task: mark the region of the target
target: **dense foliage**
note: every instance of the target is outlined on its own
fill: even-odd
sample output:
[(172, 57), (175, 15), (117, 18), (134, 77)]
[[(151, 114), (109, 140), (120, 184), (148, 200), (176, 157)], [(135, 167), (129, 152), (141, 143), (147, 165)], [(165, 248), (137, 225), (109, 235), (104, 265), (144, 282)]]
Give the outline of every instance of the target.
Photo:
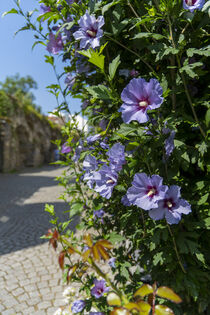
[[(25, 14), (16, 0), (16, 8), (10, 11), (24, 16), (27, 24), (22, 28), (35, 30), (35, 44), (44, 44), (50, 54), (45, 56), (47, 62), (53, 66), (58, 82), (48, 87), (60, 103), (58, 110), (72, 111), (68, 104), (68, 96), (80, 97), (83, 103), (82, 114), (88, 117), (88, 123), (92, 132), (88, 137), (81, 131), (76, 130), (76, 123), (68, 124), (63, 130), (67, 140), (61, 151), (65, 157), (63, 164), (70, 168), (60, 182), (66, 187), (66, 196), (71, 198), (69, 215), (81, 214), (79, 227), (85, 236), (79, 238), (68, 230), (68, 222), (60, 223), (52, 206), (47, 205), (46, 209), (51, 215), (56, 228), (47, 234), (55, 249), (58, 241), (62, 243), (63, 249), (59, 256), (59, 262), (67, 281), (81, 281), (81, 292), (86, 292), (86, 300), (75, 301), (72, 306), (72, 313), (88, 312), (93, 305), (99, 310), (97, 314), (107, 313), (116, 314), (131, 314), (135, 312), (141, 314), (173, 314), (163, 306), (155, 305), (156, 294), (178, 303), (175, 297), (163, 294), (159, 286), (171, 287), (182, 299), (183, 303), (175, 305), (157, 298), (160, 304), (164, 303), (173, 309), (175, 314), (207, 314), (209, 299), (208, 285), (209, 277), (209, 231), (210, 223), (208, 198), (209, 190), (207, 178), (207, 144), (210, 113), (208, 98), (208, 87), (209, 49), (208, 42), (210, 1), (196, 0), (132, 0), (86, 0), (82, 1), (64, 0), (42, 0), (40, 16), (33, 22), (33, 11)], [(111, 279), (100, 267), (102, 259), (107, 260), (111, 257)], [(61, 74), (56, 73), (55, 57), (58, 53), (63, 58), (64, 70)], [(114, 291), (114, 297), (109, 295), (106, 302), (104, 295), (108, 291)], [(132, 303), (133, 295), (142, 297)], [(100, 275), (104, 280), (96, 279), (96, 274)], [(149, 293), (148, 299), (142, 299)], [(64, 79), (66, 87), (62, 88)]]
[(41, 112), (41, 107), (36, 105), (34, 102), (35, 98), (34, 94), (31, 91), (31, 89), (37, 89), (38, 87), (36, 81), (30, 76), (22, 77), (18, 74), (6, 77), (5, 81), (0, 83), (0, 116), (5, 116), (9, 117), (14, 116), (16, 110), (20, 108), (26, 111), (32, 111), (38, 114)]

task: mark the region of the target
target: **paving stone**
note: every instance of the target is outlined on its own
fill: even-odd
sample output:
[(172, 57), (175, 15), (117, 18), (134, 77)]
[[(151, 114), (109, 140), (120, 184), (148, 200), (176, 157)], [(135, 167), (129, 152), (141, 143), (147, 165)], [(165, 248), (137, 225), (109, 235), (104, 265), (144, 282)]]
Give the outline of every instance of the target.
[(39, 310), (46, 309), (52, 306), (51, 302), (47, 301), (43, 301), (45, 302), (42, 302), (37, 305)]
[(26, 293), (23, 294), (17, 297), (18, 301), (20, 302), (27, 301), (29, 299), (29, 295)]
[(24, 290), (22, 288), (18, 288), (14, 290), (13, 289), (12, 293), (14, 296), (18, 296), (24, 293)]
[(56, 312), (58, 308), (56, 307), (50, 307), (52, 308), (48, 308), (47, 311), (47, 315), (52, 315)]
[[(61, 213), (68, 208), (63, 201), (57, 199), (63, 188), (56, 185), (54, 177), (61, 175), (62, 171), (57, 167), (50, 167), (45, 169), (41, 168), (31, 171), (24, 171), (21, 175), (17, 174), (0, 174), (0, 183), (4, 183), (1, 188), (0, 193), (0, 217), (6, 216), (13, 219), (3, 222), (0, 221), (0, 308), (0, 315), (52, 315), (58, 308), (58, 306), (63, 306), (63, 299), (62, 294), (64, 287), (61, 280), (62, 274), (58, 264), (58, 254), (49, 245), (45, 240), (41, 240), (40, 236), (46, 233), (49, 228), (49, 216), (44, 211), (44, 203), (54, 203), (57, 208), (57, 212), (60, 217), (68, 216), (68, 214), (64, 215)], [(41, 192), (44, 186), (48, 188), (49, 194)], [(76, 225), (75, 221), (72, 226)], [(57, 204), (59, 201), (59, 208)]]
[(13, 310), (6, 310), (2, 312), (1, 315), (17, 315), (16, 312), (15, 314)]

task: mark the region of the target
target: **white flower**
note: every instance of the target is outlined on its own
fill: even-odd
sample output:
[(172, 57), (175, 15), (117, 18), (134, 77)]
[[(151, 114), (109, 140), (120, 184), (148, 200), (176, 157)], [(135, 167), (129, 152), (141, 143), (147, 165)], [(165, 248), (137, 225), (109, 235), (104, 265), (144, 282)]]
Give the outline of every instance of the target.
[(75, 288), (71, 287), (67, 287), (64, 291), (63, 293), (63, 297), (68, 298), (73, 296), (77, 293), (76, 292)]

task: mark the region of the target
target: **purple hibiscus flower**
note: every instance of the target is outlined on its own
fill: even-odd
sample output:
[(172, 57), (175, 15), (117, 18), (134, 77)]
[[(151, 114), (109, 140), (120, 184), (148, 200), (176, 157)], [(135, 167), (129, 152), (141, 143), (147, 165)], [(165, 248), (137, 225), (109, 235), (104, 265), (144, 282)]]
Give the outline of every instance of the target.
[(116, 268), (115, 262), (116, 260), (117, 259), (113, 257), (109, 259), (108, 262), (109, 266), (112, 268)]
[(156, 79), (150, 79), (149, 83), (142, 78), (137, 78), (139, 79), (134, 78), (130, 82), (124, 89), (121, 94), (121, 98), (124, 102), (118, 111), (122, 112), (122, 118), (125, 123), (128, 123), (133, 120), (137, 120), (140, 123), (144, 123), (149, 120), (149, 116), (148, 116), (146, 111), (158, 108), (162, 104), (163, 100), (162, 94), (163, 92), (161, 87), (159, 83)]
[(87, 137), (87, 142), (88, 144), (92, 144), (93, 143), (101, 138), (101, 135), (99, 134), (98, 134), (91, 136)]
[(86, 172), (83, 179), (85, 180), (83, 181), (87, 181), (87, 183), (88, 187), (92, 189), (97, 180), (100, 180), (101, 178), (101, 176), (99, 172), (94, 172), (96, 171), (92, 172), (88, 171), (89, 172)]
[(83, 308), (84, 310), (85, 305), (85, 301), (83, 300), (77, 300), (73, 302), (72, 305), (71, 309), (72, 313), (76, 313), (74, 314), (82, 312)]
[(66, 154), (66, 153), (70, 153), (72, 149), (71, 149), (70, 145), (69, 147), (67, 142), (66, 142), (62, 145), (61, 152), (61, 153)]
[(181, 197), (180, 192), (180, 187), (175, 185), (172, 185), (167, 191), (163, 199), (158, 202), (158, 207), (149, 211), (149, 215), (152, 219), (157, 220), (163, 219), (165, 217), (167, 222), (170, 224), (178, 224), (178, 223), (181, 219), (181, 215), (184, 214), (189, 214), (191, 211), (191, 207), (189, 203), (185, 200), (180, 198)]
[(99, 280), (95, 279), (94, 281), (94, 285), (95, 285), (91, 290), (91, 294), (97, 298), (97, 299), (104, 295), (104, 293), (108, 292), (109, 291), (109, 287), (106, 287), (106, 283), (105, 280)]
[(79, 140), (79, 144), (76, 149), (75, 152), (75, 154), (72, 159), (73, 159), (74, 162), (77, 162), (79, 160), (81, 152), (85, 149), (84, 148), (83, 144), (81, 140)]
[(105, 214), (106, 213), (102, 210), (104, 209), (99, 209), (101, 210), (97, 210), (93, 211), (94, 219), (99, 219), (99, 220), (102, 224), (104, 222), (103, 218)]
[(51, 11), (51, 8), (47, 6), (46, 5), (41, 3), (40, 6), (40, 15), (42, 15), (46, 13)]
[(99, 123), (99, 127), (104, 131), (106, 130), (108, 123), (108, 121), (107, 120), (103, 118)]
[(130, 203), (139, 207), (145, 210), (149, 210), (153, 208), (157, 208), (158, 206), (157, 202), (165, 197), (165, 193), (168, 187), (162, 184), (163, 179), (158, 175), (153, 175), (150, 177), (148, 176), (144, 173), (139, 173), (135, 174), (134, 179), (132, 183), (132, 187), (129, 188), (127, 192), (127, 197)]
[(70, 91), (71, 91), (75, 83), (75, 76), (72, 76), (71, 73), (68, 73), (65, 79), (65, 81), (64, 81)]
[(122, 204), (125, 206), (130, 206), (131, 204), (129, 200), (128, 199), (127, 195), (124, 195), (121, 199)]
[(95, 157), (91, 155), (87, 155), (84, 160), (83, 163), (83, 169), (87, 171), (95, 171), (98, 167), (98, 163)]
[(95, 180), (96, 184), (94, 189), (97, 192), (103, 197), (107, 199), (110, 199), (114, 187), (117, 183), (118, 175), (115, 170), (104, 164), (98, 172), (95, 172)]
[(192, 12), (197, 9), (197, 10), (201, 10), (205, 3), (205, 0), (183, 0), (183, 8), (187, 10), (191, 10), (189, 11)]
[(95, 15), (89, 15), (88, 11), (86, 11), (86, 13), (80, 18), (79, 23), (78, 21), (80, 27), (78, 31), (76, 31), (73, 35), (76, 40), (80, 40), (80, 49), (85, 49), (90, 47), (95, 48), (99, 46), (100, 46), (100, 39), (103, 35), (103, 32), (101, 28), (104, 24), (104, 20), (103, 16), (99, 16), (96, 20)]
[(125, 147), (119, 143), (117, 143), (112, 146), (112, 147), (107, 153), (107, 154), (109, 158), (110, 163), (110, 167), (117, 171), (120, 171), (122, 169), (122, 165), (126, 163), (125, 156)]
[(133, 69), (130, 71), (130, 76), (135, 77), (139, 75), (139, 72), (137, 70)]
[(168, 158), (172, 153), (174, 149), (174, 138), (176, 133), (175, 131), (171, 131), (170, 136), (166, 139), (164, 143), (165, 145), (165, 149), (166, 157)]
[(49, 42), (47, 44), (47, 51), (53, 54), (58, 54), (60, 50), (64, 49), (63, 48), (63, 44), (62, 39), (60, 32), (56, 37), (53, 33), (50, 33), (49, 36)]

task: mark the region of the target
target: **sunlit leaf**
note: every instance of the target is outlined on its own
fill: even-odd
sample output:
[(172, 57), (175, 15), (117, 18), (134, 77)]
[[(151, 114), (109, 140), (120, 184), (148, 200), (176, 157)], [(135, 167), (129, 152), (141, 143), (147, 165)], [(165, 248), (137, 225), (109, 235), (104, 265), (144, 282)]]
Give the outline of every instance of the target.
[(115, 293), (114, 292), (110, 292), (107, 296), (107, 301), (108, 305), (113, 306), (121, 306), (121, 300), (119, 296)]
[(138, 304), (131, 302), (129, 304), (128, 302), (125, 306), (125, 308), (127, 308), (129, 310), (135, 310), (140, 311), (140, 306)]
[(106, 260), (108, 260), (110, 258), (107, 252), (104, 248), (104, 247), (98, 244), (97, 247), (98, 251), (103, 259)]
[(89, 257), (91, 254), (91, 249), (89, 249), (85, 251), (82, 255), (83, 259), (86, 261)]
[(99, 244), (104, 247), (110, 249), (114, 248), (113, 247), (113, 245), (111, 244), (112, 243), (106, 240), (101, 240), (96, 243)]
[(86, 234), (84, 237), (84, 240), (86, 244), (90, 247), (93, 245), (92, 240), (90, 234)]
[(67, 251), (61, 251), (58, 258), (59, 265), (62, 270), (64, 269), (64, 260), (66, 252)]
[(168, 299), (175, 303), (181, 303), (182, 301), (182, 299), (171, 289), (167, 287), (163, 286), (157, 289), (156, 294), (161, 297), (164, 298)]
[(153, 289), (151, 285), (147, 284), (142, 285), (136, 292), (135, 291), (134, 297), (139, 296), (143, 297), (151, 293), (153, 293)]
[(130, 315), (131, 314), (127, 309), (120, 307), (122, 308), (115, 308), (112, 312), (111, 310), (110, 315)]
[(174, 313), (168, 306), (160, 305), (156, 305), (155, 308), (155, 315), (174, 315)]
[(144, 301), (140, 301), (136, 303), (139, 305), (140, 309), (140, 314), (143, 315), (147, 315), (149, 314), (151, 309), (151, 305)]

